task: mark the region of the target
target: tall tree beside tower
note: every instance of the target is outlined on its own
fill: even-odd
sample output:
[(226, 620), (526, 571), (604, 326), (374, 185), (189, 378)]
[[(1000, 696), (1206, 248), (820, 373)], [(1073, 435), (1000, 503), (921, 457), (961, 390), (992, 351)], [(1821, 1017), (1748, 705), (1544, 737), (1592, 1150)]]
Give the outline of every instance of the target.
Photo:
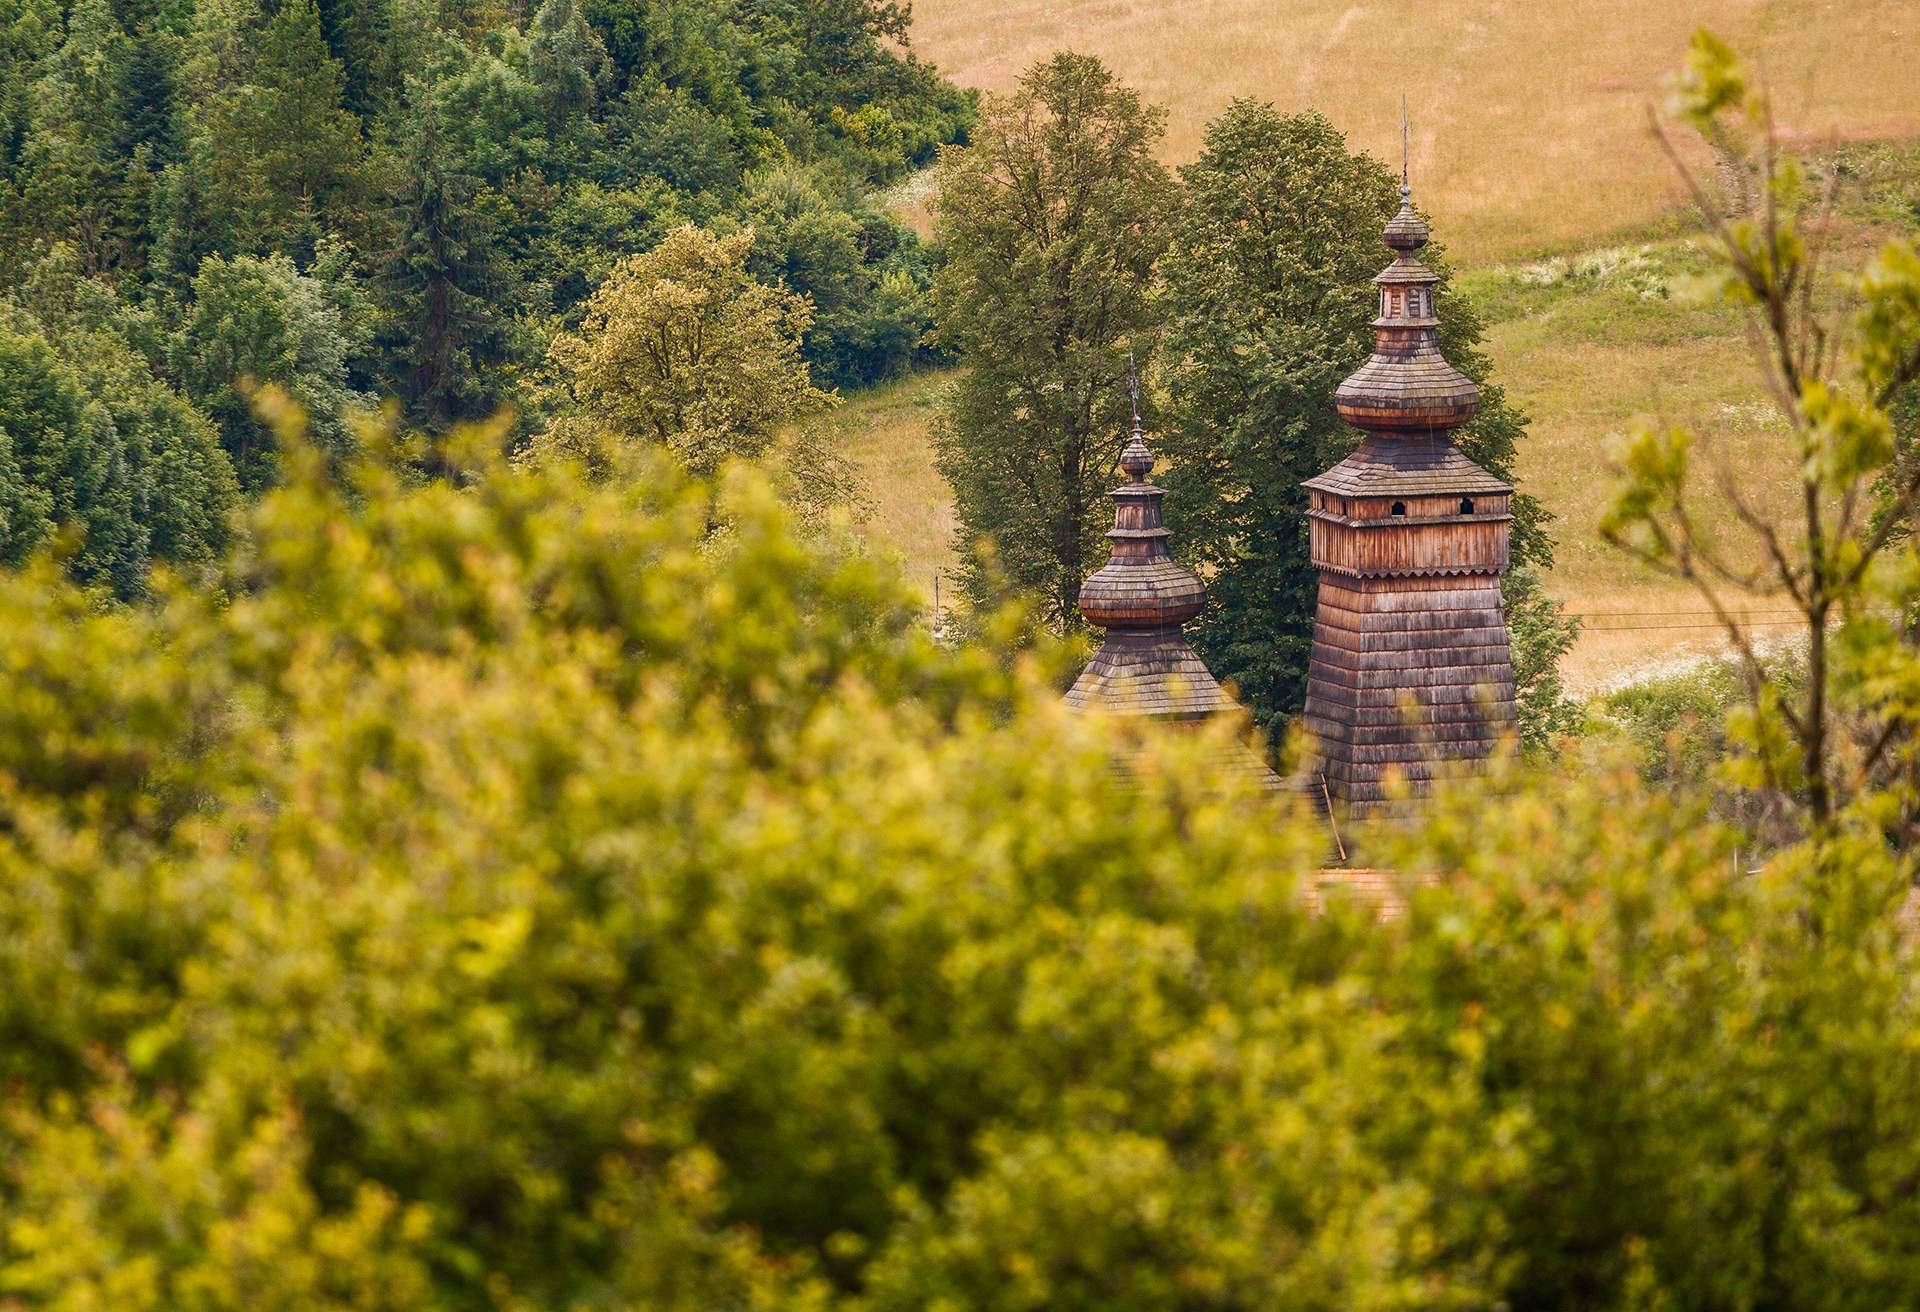
[[(1079, 584), (1101, 553), (1107, 490), (1128, 431), (1127, 359), (1148, 344), (1157, 318), (1150, 293), (1174, 195), (1170, 174), (1153, 158), (1163, 117), (1092, 57), (1061, 53), (1027, 71), (1016, 93), (990, 103), (972, 147), (946, 153), (934, 221), (948, 258), (935, 283), (939, 336), (966, 364), (937, 435), (940, 467), (954, 489), (965, 567), (962, 584), (976, 601), (985, 600), (997, 578), (1041, 597), (1050, 621), (1073, 624)], [(993, 542), (998, 569), (987, 569), (971, 547), (982, 538)]]

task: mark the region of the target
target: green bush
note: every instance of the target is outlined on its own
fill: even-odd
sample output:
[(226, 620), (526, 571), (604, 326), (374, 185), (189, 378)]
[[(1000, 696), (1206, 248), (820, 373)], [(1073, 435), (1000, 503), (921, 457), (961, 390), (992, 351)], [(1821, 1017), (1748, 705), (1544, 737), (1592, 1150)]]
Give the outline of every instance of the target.
[[(830, 539), (796, 538), (763, 480), (734, 471), (713, 492), (657, 465), (611, 479), (483, 464), (426, 486), (362, 461), (341, 491), (308, 453), (251, 513), (220, 590), (102, 611), (46, 566), (0, 580), (0, 1298), (40, 1308), (997, 1308), (1895, 1307), (1912, 1295), (1920, 1141), (1913, 1015), (1887, 912), (1900, 882), (1871, 844), (1782, 857), (1758, 880), (1727, 877), (1727, 840), (1691, 805), (1649, 797), (1629, 775), (1446, 808), (1389, 856), (1397, 869), (1454, 872), (1395, 924), (1305, 915), (1299, 893), (1325, 838), (1239, 792), (1208, 733), (1120, 743), (1120, 728), (1064, 714), (1038, 670), (932, 644), (904, 587)], [(1108, 763), (1134, 747), (1139, 765), (1123, 786)]]

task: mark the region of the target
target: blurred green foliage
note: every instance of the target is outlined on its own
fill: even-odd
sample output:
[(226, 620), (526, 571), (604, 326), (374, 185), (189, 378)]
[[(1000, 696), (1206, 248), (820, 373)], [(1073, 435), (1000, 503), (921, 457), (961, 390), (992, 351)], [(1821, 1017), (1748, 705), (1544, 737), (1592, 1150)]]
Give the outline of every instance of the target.
[[(1600, 523), (1602, 535), (1644, 563), (1688, 584), (1718, 618), (1736, 658), (1744, 687), (1724, 721), (1731, 750), (1715, 772), (1721, 781), (1765, 801), (1781, 820), (1770, 838), (1821, 837), (1858, 825), (1904, 852), (1920, 837), (1920, 739), (1913, 691), (1920, 683), (1913, 617), (1920, 612), (1920, 561), (1909, 529), (1920, 510), (1920, 481), (1906, 428), (1920, 371), (1920, 255), (1910, 234), (1891, 237), (1866, 267), (1844, 278), (1853, 302), (1837, 313), (1817, 294), (1831, 233), (1825, 219), (1834, 202), (1809, 195), (1809, 170), (1780, 144), (1766, 85), (1722, 41), (1704, 30), (1696, 33), (1674, 90), (1671, 112), (1699, 132), (1722, 165), (1712, 186), (1690, 171), (1663, 130), (1663, 139), (1699, 209), (1713, 263), (1710, 286), (1746, 323), (1758, 373), (1799, 476), (1796, 514), (1783, 521), (1755, 510), (1736, 471), (1722, 468), (1714, 479), (1745, 533), (1732, 545), (1703, 530), (1697, 508), (1700, 460), (1691, 430), (1640, 426), (1619, 450), (1626, 477)], [(1792, 609), (1799, 678), (1779, 678), (1728, 597), (1765, 587)]]
[[(491, 430), (448, 445), (457, 477), (421, 482), (407, 461), (352, 459), (336, 480), (322, 452), (297, 446), (223, 563), (217, 591), (163, 585), (153, 607), (100, 609), (45, 562), (0, 583), (0, 1305), (65, 1309), (566, 1308), (1337, 1309), (1900, 1306), (1920, 1280), (1920, 1048), (1891, 913), (1905, 882), (1885, 846), (1840, 836), (1743, 881), (1728, 873), (1731, 835), (1615, 773), (1451, 804), (1382, 854), (1396, 869), (1449, 874), (1384, 927), (1357, 904), (1311, 919), (1300, 898), (1326, 840), (1220, 774), (1217, 730), (1165, 738), (1063, 713), (1039, 661), (932, 644), (904, 585), (827, 534), (798, 537), (762, 477), (734, 468), (706, 486), (655, 460), (590, 479), (564, 462), (502, 466)], [(1799, 896), (1805, 862), (1829, 866), (1820, 904)]]
[[(1920, 1279), (1920, 1023), (1899, 927), (1913, 872), (1896, 820), (1913, 803), (1910, 774), (1862, 771), (1824, 822), (1789, 833), (1754, 874), (1734, 869), (1749, 835), (1715, 820), (1702, 798), (1616, 770), (1497, 777), (1498, 793), (1440, 798), (1422, 826), (1371, 836), (1404, 912), (1387, 923), (1333, 885), (1307, 914), (1327, 838), (1314, 820), (1250, 796), (1219, 724), (1176, 735), (1066, 714), (1052, 691), (1060, 650), (1026, 645), (1019, 615), (978, 615), (979, 642), (941, 647), (907, 586), (825, 525), (802, 534), (765, 473), (716, 459), (706, 482), (647, 444), (507, 463), (508, 419), (408, 439), (297, 404), (302, 386), (357, 387), (352, 361), (291, 348), (351, 304), (321, 244), (308, 270), (286, 255), (209, 256), (194, 278), (265, 289), (208, 336), (292, 368), (247, 417), (279, 432), (274, 481), (229, 526), (138, 513), (134, 433), (231, 499), (213, 428), (167, 384), (122, 377), (181, 348), (178, 325), (55, 260), (22, 286), (0, 334), (0, 413), (35, 415), (41, 447), (101, 497), (65, 511), (151, 527), (151, 545), (111, 559), (151, 601), (103, 606), (84, 552), (125, 539), (41, 533), (0, 589), (0, 1307), (56, 1309), (941, 1309), (1241, 1312), (1471, 1309), (1879, 1309), (1910, 1306)], [(1835, 616), (1834, 715), (1920, 721), (1920, 682), (1901, 625), (1917, 586), (1912, 543), (1887, 534), (1875, 569)], [(605, 102), (604, 65), (658, 35), (564, 7), (534, 25), (543, 125)], [(1869, 406), (1819, 395), (1815, 474), (1862, 485), (1891, 454)], [(1894, 250), (1872, 272), (1868, 370), (1898, 371), (1915, 323), (1912, 262)], [(1782, 755), (1776, 713), (1818, 674), (1736, 715), (1733, 788)], [(1684, 483), (1684, 444), (1645, 440), (1634, 465), (1643, 511)], [(317, 21), (345, 46), (376, 40), (377, 10), (327, 8)], [(764, 251), (686, 231), (684, 254), (724, 246), (728, 278)], [(343, 80), (353, 114), (378, 114), (383, 84), (372, 74)], [(848, 52), (803, 24), (823, 67)], [(31, 14), (3, 38), (32, 48)], [(0, 476), (0, 507), (30, 504)], [(445, 477), (420, 475), (427, 440)]]

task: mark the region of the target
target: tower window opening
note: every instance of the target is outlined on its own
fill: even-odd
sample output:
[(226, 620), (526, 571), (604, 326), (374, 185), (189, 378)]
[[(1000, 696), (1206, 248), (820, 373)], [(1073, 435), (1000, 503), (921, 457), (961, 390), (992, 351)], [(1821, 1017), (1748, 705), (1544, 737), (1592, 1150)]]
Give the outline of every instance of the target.
[(1396, 501), (1391, 504), (1390, 515), (1393, 516), (1404, 517), (1407, 513), (1406, 504), (1402, 501)]
[(1460, 502), (1460, 513), (1464, 515), (1470, 515), (1475, 513), (1475, 505), (1473, 499), (1469, 497), (1463, 497)]

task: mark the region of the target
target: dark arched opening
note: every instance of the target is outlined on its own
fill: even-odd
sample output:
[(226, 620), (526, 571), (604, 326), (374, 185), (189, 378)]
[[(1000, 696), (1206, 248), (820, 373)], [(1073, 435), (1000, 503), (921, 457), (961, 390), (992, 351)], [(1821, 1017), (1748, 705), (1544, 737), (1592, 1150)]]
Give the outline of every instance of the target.
[(1391, 504), (1390, 513), (1393, 516), (1398, 516), (1403, 517), (1407, 514), (1406, 505), (1403, 501), (1397, 501)]
[(1464, 515), (1470, 515), (1475, 513), (1475, 507), (1473, 499), (1469, 497), (1463, 497), (1460, 502), (1460, 513)]

